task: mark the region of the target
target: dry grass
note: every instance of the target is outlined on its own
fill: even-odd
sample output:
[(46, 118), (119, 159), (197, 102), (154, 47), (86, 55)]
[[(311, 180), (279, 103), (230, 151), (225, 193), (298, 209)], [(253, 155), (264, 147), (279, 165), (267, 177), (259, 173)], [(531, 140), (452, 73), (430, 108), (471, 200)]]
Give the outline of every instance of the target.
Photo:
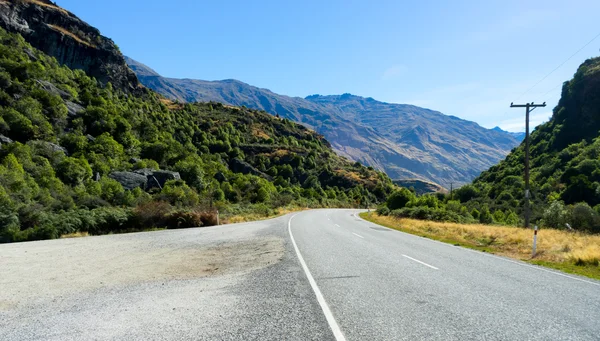
[(37, 0), (21, 0), (21, 1), (35, 4), (39, 6), (50, 8), (57, 10), (63, 13), (68, 15), (70, 13), (64, 9), (52, 4), (47, 3)]
[(74, 233), (66, 234), (61, 236), (61, 239), (75, 238), (88, 237), (89, 235), (89, 233), (87, 232), (76, 232)]
[(270, 136), (263, 131), (263, 130), (257, 127), (253, 127), (252, 130), (252, 135), (256, 137), (262, 138), (262, 139), (266, 140), (270, 139)]
[(308, 209), (304, 207), (289, 207), (287, 208), (281, 208), (277, 209), (277, 214), (270, 216), (266, 216), (262, 214), (255, 213), (244, 215), (238, 215), (225, 218), (222, 222), (222, 224), (228, 224), (248, 222), (270, 219), (278, 217), (285, 215), (289, 213), (301, 211)]
[(84, 40), (78, 36), (64, 28), (54, 25), (48, 24), (49, 27), (56, 31), (68, 36), (72, 38), (76, 41), (80, 43), (89, 47), (96, 48), (96, 46), (87, 41)]
[(381, 216), (372, 213), (360, 215), (364, 218), (387, 227), (441, 241), (481, 250), (521, 260), (528, 261), (595, 278), (600, 278), (600, 236), (574, 232), (570, 232), (551, 229), (543, 229), (538, 232), (537, 255), (531, 258), (533, 231), (529, 229), (511, 227), (470, 224), (445, 223), (396, 218), (387, 216)]
[(176, 102), (166, 98), (161, 98), (160, 101), (162, 103), (169, 109), (172, 110), (182, 110), (183, 108), (183, 104)]

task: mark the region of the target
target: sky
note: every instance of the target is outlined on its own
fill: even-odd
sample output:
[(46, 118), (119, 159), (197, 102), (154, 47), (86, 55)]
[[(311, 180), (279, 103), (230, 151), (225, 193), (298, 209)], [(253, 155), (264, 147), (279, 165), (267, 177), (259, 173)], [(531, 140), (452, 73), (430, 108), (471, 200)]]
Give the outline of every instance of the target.
[(124, 54), (145, 64), (167, 77), (210, 80), (235, 79), (284, 95), (305, 97), (314, 94), (328, 95), (350, 93), (386, 102), (412, 104), (476, 122), (489, 129), (497, 126), (510, 131), (524, 131), (524, 109), (509, 109), (510, 103), (547, 102), (548, 107), (536, 109), (531, 118), (533, 126), (548, 120), (560, 96), (561, 84), (572, 77), (579, 65), (586, 59), (600, 55), (600, 37), (583, 47), (600, 33), (600, 1), (594, 0), (512, 0), (466, 1), (452, 0), (387, 1), (319, 0), (290, 1), (236, 0), (195, 1), (189, 0), (105, 0), (101, 1), (55, 0), (60, 5), (100, 30), (102, 34), (114, 40)]

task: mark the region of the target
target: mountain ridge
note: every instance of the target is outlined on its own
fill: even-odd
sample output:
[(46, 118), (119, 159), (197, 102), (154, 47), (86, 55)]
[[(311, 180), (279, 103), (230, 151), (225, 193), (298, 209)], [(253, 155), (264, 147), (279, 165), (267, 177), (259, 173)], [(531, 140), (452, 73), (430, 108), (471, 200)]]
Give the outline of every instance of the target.
[[(151, 68), (126, 56), (127, 61), (144, 85), (174, 100), (185, 102), (201, 101), (205, 102), (214, 101), (236, 106), (244, 106), (288, 118), (308, 126), (325, 136), (340, 155), (383, 170), (394, 179), (418, 179), (439, 183), (447, 187), (450, 182), (461, 184), (467, 183), (485, 170), (505, 157), (520, 141), (507, 132), (486, 129), (473, 122), (468, 121), (433, 110), (406, 104), (387, 103), (350, 94), (332, 95), (311, 95), (304, 98), (281, 95), (270, 90), (253, 86), (238, 80), (211, 81), (163, 77)], [(450, 124), (454, 135), (443, 133)], [(409, 131), (418, 126), (427, 128), (414, 132)], [(388, 128), (395, 126), (405, 127), (396, 131)], [(378, 117), (374, 121), (369, 117)]]

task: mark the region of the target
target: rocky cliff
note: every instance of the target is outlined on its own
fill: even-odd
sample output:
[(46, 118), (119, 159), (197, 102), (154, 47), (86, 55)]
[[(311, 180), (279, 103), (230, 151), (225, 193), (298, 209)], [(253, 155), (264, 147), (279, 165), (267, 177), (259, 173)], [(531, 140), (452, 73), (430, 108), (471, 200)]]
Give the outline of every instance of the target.
[(61, 63), (73, 69), (80, 69), (104, 84), (111, 82), (113, 86), (128, 92), (135, 91), (141, 87), (136, 75), (128, 67), (121, 52), (112, 40), (101, 35), (99, 30), (89, 25), (68, 11), (47, 0), (0, 0), (0, 26), (11, 32), (19, 33), (32, 45), (49, 55), (54, 57)]

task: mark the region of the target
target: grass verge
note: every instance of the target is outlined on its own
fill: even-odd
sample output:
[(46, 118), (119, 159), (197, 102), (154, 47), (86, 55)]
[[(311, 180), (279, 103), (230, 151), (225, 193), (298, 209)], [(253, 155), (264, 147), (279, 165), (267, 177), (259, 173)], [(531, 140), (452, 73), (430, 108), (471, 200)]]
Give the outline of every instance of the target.
[(359, 214), (363, 219), (396, 230), (459, 246), (508, 257), (570, 273), (600, 280), (600, 236), (549, 229), (539, 230), (538, 235), (537, 254), (532, 259), (531, 254), (533, 231), (529, 229), (501, 226), (470, 224), (445, 223), (407, 219), (400, 219), (388, 216), (380, 216), (375, 213), (365, 213)]

